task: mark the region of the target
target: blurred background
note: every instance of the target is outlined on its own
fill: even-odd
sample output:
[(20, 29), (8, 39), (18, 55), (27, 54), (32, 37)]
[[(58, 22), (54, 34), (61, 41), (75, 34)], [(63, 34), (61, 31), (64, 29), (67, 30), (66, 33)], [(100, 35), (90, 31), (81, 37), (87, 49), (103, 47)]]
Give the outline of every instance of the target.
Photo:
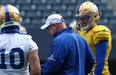
[[(39, 47), (39, 55), (41, 62), (41, 64), (44, 63), (50, 51), (50, 46), (52, 39), (52, 37), (48, 34), (46, 30), (41, 30), (40, 27), (44, 24), (46, 19), (50, 14), (54, 13), (58, 13), (64, 16), (65, 21), (68, 27), (70, 23), (71, 23), (74, 18), (74, 16), (76, 8), (77, 5), (87, 0), (0, 0), (0, 5), (2, 4), (9, 3), (17, 7), (19, 10), (21, 14), (22, 18), (22, 25), (26, 27), (28, 34), (29, 34), (33, 37), (32, 39), (36, 42)], [(115, 72), (116, 66), (116, 45), (116, 26), (116, 0), (88, 0), (93, 2), (97, 5), (100, 12), (101, 16), (100, 20), (98, 20), (98, 24), (102, 24), (105, 25), (111, 29), (112, 33), (112, 40), (113, 38), (112, 45), (112, 49), (111, 54), (109, 58), (110, 71), (112, 75), (116, 75), (116, 70)]]

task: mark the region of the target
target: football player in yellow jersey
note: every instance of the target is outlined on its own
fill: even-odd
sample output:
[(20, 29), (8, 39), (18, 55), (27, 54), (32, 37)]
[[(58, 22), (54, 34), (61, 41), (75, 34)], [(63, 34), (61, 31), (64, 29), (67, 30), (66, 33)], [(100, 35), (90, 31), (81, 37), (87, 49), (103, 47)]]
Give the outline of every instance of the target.
[(77, 26), (76, 24), (78, 31), (78, 33), (85, 38), (88, 43), (90, 46), (96, 58), (96, 62), (94, 67), (93, 68), (92, 72), (93, 74), (91, 75), (110, 75), (108, 64), (108, 58), (110, 54), (112, 45), (111, 43), (112, 41), (110, 28), (109, 30), (106, 26), (102, 25), (97, 25), (97, 21), (100, 17), (99, 12), (97, 7), (94, 3), (90, 2), (86, 1), (88, 2), (81, 3), (83, 4), (77, 6), (76, 14), (75, 19), (77, 23)]

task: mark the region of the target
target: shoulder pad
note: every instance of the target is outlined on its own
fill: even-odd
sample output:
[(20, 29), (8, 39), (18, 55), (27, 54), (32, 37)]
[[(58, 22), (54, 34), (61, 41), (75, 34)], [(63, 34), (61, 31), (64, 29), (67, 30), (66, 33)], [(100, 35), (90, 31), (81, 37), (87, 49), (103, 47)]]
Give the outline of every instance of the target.
[(32, 36), (30, 35), (22, 35), (28, 39), (32, 39)]
[(110, 29), (103, 25), (100, 25), (96, 26), (92, 29), (94, 33), (95, 32), (103, 31), (110, 32), (111, 33)]
[(94, 34), (93, 37), (94, 35), (93, 39), (95, 43), (97, 43), (101, 40), (109, 40), (111, 37), (111, 31), (105, 26), (95, 26), (93, 29)]

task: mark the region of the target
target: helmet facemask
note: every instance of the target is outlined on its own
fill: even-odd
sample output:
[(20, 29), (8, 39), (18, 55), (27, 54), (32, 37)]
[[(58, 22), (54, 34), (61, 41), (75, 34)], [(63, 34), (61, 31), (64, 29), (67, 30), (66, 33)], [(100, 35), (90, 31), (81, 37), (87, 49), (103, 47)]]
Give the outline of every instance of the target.
[(80, 29), (85, 30), (89, 30), (87, 29), (91, 28), (91, 27), (95, 22), (96, 24), (97, 19), (96, 21), (96, 17), (94, 13), (90, 13), (86, 15), (79, 15), (81, 16), (77, 15), (76, 14), (75, 19), (77, 23), (77, 27), (80, 31)]

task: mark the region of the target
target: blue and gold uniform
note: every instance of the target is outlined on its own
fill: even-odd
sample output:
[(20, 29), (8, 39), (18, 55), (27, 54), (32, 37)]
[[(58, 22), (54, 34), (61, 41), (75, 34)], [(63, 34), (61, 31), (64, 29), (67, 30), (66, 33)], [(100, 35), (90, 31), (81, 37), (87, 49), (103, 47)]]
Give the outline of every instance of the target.
[[(104, 66), (102, 73), (102, 75), (106, 75), (110, 74), (110, 73), (108, 69), (109, 68), (108, 65), (108, 57), (110, 53), (112, 45), (111, 42), (112, 38), (111, 37), (111, 32), (107, 27), (102, 25), (100, 25), (93, 27), (93, 28), (86, 32), (87, 31), (80, 31), (82, 30), (78, 31), (79, 34), (84, 37), (90, 46), (96, 58), (96, 51), (95, 45), (101, 41), (103, 40), (107, 40), (108, 41), (108, 45), (106, 46), (108, 46), (105, 58), (103, 59), (105, 59)], [(95, 68), (94, 66), (93, 71)], [(97, 58), (99, 58), (100, 54), (99, 56)]]
[(112, 42), (111, 33), (110, 28), (109, 30), (106, 26), (102, 25), (97, 25), (97, 21), (100, 17), (99, 12), (97, 7), (94, 3), (87, 1), (85, 2), (84, 2), (80, 5), (77, 6), (76, 14), (75, 19), (77, 23), (76, 26), (79, 31), (78, 32), (80, 35), (84, 37), (90, 46), (93, 52), (96, 59), (96, 62), (94, 66), (92, 71), (92, 75), (108, 75), (110, 74), (108, 64), (108, 58), (110, 54), (111, 50), (111, 45), (112, 47), (111, 40)]

